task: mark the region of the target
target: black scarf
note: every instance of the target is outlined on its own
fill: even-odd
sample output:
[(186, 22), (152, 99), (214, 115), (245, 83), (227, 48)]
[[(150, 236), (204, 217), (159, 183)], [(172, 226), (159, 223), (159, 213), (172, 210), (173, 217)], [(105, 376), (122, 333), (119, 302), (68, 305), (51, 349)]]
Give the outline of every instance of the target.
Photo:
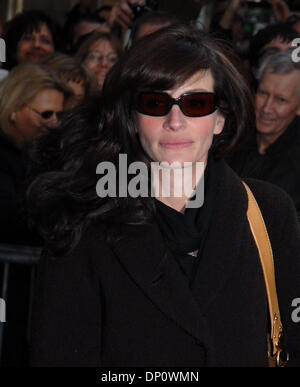
[[(179, 212), (164, 204), (158, 200), (156, 202), (156, 215), (158, 224), (162, 232), (167, 248), (177, 261), (185, 275), (188, 277), (191, 286), (196, 273), (198, 263), (202, 253), (206, 235), (208, 231), (214, 205), (215, 195), (217, 190), (218, 174), (218, 163), (210, 156), (205, 170), (204, 177), (204, 202), (201, 208), (186, 208), (184, 213)], [(195, 256), (191, 255), (193, 252)]]

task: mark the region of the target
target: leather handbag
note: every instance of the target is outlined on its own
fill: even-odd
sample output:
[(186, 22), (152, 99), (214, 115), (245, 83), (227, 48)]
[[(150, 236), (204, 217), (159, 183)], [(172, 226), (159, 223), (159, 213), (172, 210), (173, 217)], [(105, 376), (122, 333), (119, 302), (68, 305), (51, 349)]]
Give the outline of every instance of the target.
[(248, 204), (247, 217), (253, 237), (257, 247), (263, 271), (269, 308), (270, 320), (270, 330), (267, 336), (268, 344), (268, 351), (269, 367), (285, 367), (289, 359), (289, 355), (283, 347), (282, 339), (283, 337), (283, 326), (281, 321), (278, 301), (276, 289), (275, 274), (272, 248), (264, 220), (256, 200), (250, 189), (245, 182), (243, 182), (248, 196)]

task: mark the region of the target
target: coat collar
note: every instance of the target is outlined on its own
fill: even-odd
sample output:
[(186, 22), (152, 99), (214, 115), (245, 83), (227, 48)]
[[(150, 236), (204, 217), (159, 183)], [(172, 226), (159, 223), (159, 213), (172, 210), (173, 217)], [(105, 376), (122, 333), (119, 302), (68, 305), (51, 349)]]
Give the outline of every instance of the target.
[(207, 309), (225, 285), (235, 267), (239, 264), (241, 245), (243, 238), (241, 233), (249, 231), (246, 218), (247, 200), (241, 181), (227, 165), (221, 161), (219, 169), (219, 182), (215, 208), (202, 255), (192, 288), (173, 257), (168, 254), (160, 230), (156, 224), (139, 226), (126, 226), (126, 232), (113, 248), (116, 255), (123, 267), (148, 298), (156, 305), (159, 310), (174, 321), (186, 331), (204, 344), (208, 337), (209, 328), (204, 316)]

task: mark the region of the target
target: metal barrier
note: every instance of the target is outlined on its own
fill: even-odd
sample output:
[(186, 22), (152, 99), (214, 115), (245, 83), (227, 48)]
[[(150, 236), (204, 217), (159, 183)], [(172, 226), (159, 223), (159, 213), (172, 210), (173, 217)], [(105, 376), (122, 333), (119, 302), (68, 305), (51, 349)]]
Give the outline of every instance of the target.
[[(5, 301), (7, 300), (7, 294), (9, 279), (9, 275), (10, 265), (13, 264), (29, 265), (32, 266), (31, 276), (30, 293), (29, 305), (28, 322), (28, 328), (30, 323), (30, 315), (33, 293), (34, 269), (39, 260), (41, 252), (41, 248), (33, 246), (14, 245), (8, 244), (0, 244), (0, 261), (3, 265), (3, 270), (1, 290), (0, 297), (4, 301), (3, 305), (5, 305)], [(5, 322), (0, 322), (0, 365), (2, 358), (3, 340), (4, 336)]]

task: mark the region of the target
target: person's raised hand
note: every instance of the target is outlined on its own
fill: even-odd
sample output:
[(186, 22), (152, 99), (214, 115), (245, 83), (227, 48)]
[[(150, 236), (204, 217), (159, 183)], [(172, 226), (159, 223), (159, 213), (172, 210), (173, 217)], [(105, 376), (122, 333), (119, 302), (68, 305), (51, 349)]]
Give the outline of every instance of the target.
[(277, 21), (281, 23), (285, 23), (287, 20), (290, 14), (290, 12), (289, 8), (287, 4), (284, 0), (269, 0), (267, 1), (271, 4), (273, 13)]
[(133, 21), (134, 15), (130, 5), (137, 5), (141, 6), (144, 5), (144, 0), (137, 0), (139, 1), (131, 0), (118, 0), (112, 8), (109, 20), (109, 24), (111, 27), (117, 24), (118, 25), (120, 26), (125, 30), (131, 27)]
[(230, 29), (232, 22), (234, 16), (238, 10), (242, 2), (243, 3), (247, 0), (230, 0), (220, 20), (219, 24), (221, 28), (226, 29)]

